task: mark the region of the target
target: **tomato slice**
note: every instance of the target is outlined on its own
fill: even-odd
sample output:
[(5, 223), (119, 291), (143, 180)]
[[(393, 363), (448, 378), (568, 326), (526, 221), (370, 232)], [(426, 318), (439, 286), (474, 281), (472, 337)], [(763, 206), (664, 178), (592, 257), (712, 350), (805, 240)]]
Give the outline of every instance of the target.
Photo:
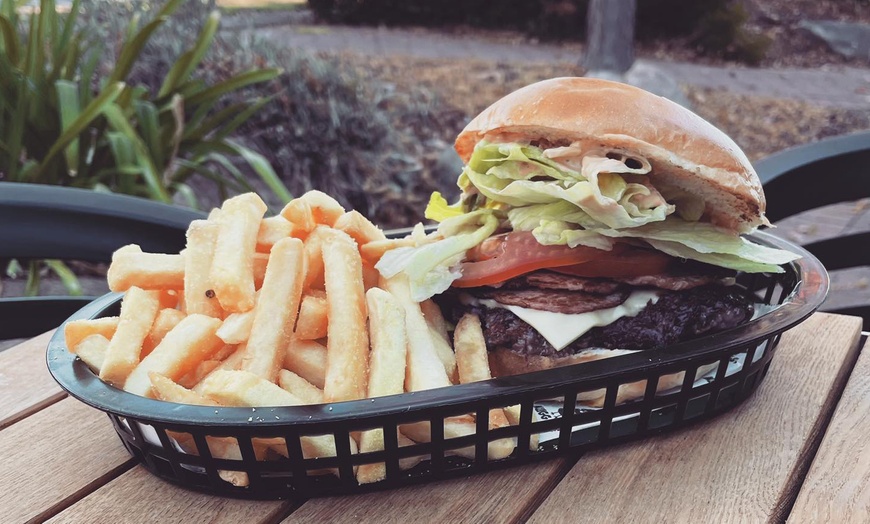
[(572, 248), (565, 246), (545, 246), (538, 243), (530, 232), (513, 232), (508, 234), (491, 237), (470, 251), (467, 256), (470, 261), (461, 265), (462, 277), (452, 284), (456, 287), (473, 287), (495, 284), (540, 269), (547, 269), (568, 274), (587, 277), (629, 277), (664, 273), (673, 259), (664, 253), (617, 243), (610, 252), (583, 246)]
[(665, 273), (672, 262), (673, 258), (663, 253), (637, 248), (632, 248), (616, 256), (607, 256), (576, 265), (550, 268), (554, 271), (573, 275), (587, 277), (632, 277)]
[(498, 283), (538, 269), (577, 265), (611, 254), (611, 252), (583, 246), (572, 248), (565, 246), (545, 246), (538, 243), (530, 232), (514, 232), (489, 239), (469, 252), (470, 261), (461, 265), (462, 277), (452, 284), (457, 287), (474, 287)]

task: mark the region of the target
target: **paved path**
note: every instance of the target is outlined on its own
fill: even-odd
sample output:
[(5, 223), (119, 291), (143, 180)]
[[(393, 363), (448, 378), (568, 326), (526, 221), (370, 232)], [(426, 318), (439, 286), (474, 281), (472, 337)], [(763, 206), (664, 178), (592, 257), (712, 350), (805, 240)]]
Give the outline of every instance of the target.
[[(256, 29), (258, 35), (293, 47), (319, 51), (348, 51), (374, 55), (392, 54), (428, 58), (451, 59), (469, 58), (503, 62), (557, 62), (576, 63), (581, 56), (582, 48), (576, 44), (559, 45), (555, 44), (498, 42), (470, 36), (445, 35), (434, 32), (399, 29), (346, 27), (341, 26), (285, 25)], [(713, 88), (724, 88), (734, 92), (804, 100), (824, 105), (853, 109), (870, 109), (870, 69), (846, 67), (828, 67), (816, 69), (760, 69), (741, 67), (717, 67), (652, 60), (640, 60), (661, 68), (680, 83)]]

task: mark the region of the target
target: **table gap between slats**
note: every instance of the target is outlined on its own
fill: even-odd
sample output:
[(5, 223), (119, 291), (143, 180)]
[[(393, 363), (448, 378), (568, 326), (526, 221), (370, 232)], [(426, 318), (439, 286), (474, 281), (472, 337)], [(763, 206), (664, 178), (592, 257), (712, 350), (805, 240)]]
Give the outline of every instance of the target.
[(0, 431), (62, 400), (66, 395), (52, 378), (47, 369), (45, 361), (45, 351), (49, 340), (53, 332), (48, 332), (11, 348), (0, 352), (0, 396), (3, 400), (0, 404)]

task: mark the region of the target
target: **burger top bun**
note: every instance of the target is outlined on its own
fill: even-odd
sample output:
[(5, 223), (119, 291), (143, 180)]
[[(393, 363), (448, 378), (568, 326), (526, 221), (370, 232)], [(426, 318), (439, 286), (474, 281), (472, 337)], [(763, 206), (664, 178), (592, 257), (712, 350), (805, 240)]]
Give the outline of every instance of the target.
[(663, 194), (684, 192), (702, 197), (705, 203), (704, 221), (738, 232), (746, 232), (769, 223), (764, 215), (766, 203), (758, 177), (744, 153), (727, 135), (693, 112), (667, 99), (626, 84), (591, 78), (572, 77), (550, 79), (524, 87), (497, 101), (473, 119), (457, 137), (454, 148), (467, 164), (477, 143), (483, 141), (543, 140), (559, 144), (570, 142), (599, 151), (613, 151), (645, 158), (652, 165), (651, 181)]

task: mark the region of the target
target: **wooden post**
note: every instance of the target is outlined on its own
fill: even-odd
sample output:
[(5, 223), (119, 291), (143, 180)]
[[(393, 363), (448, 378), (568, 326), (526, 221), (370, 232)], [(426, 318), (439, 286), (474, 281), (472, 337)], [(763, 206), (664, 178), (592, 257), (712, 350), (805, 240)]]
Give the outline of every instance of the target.
[(631, 67), (634, 61), (634, 35), (636, 0), (590, 0), (587, 13), (587, 50), (581, 65), (589, 71), (605, 71), (617, 73), (624, 73)]

